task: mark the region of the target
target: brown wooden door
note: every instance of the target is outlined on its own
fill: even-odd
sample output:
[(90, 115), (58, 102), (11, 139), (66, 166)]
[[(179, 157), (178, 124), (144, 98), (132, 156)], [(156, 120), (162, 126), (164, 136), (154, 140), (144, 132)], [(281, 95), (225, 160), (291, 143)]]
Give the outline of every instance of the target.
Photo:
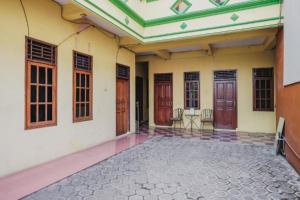
[[(158, 125), (170, 125), (172, 124), (171, 120), (173, 107), (172, 109), (172, 106), (173, 102), (172, 85), (172, 74), (156, 74), (155, 77), (155, 94), (155, 124)], [(162, 77), (165, 76), (167, 77)]]
[(234, 71), (222, 71), (218, 72), (215, 72), (214, 89), (214, 124), (215, 128), (228, 129), (235, 129), (237, 128), (237, 124), (236, 95), (236, 81), (235, 76), (236, 72)]
[(130, 92), (129, 87), (130, 89), (129, 79), (128, 79), (117, 77), (116, 86), (116, 132), (117, 136), (121, 135), (130, 131), (130, 100), (129, 96)]

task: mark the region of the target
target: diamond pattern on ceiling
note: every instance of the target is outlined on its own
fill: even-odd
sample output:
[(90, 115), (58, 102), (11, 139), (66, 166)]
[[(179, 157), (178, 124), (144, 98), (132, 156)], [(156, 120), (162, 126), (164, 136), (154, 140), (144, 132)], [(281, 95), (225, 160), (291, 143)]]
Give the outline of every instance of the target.
[(184, 22), (180, 25), (180, 27), (182, 30), (186, 29), (188, 25)]
[(231, 17), (231, 20), (234, 21), (238, 20), (239, 18), (239, 16), (238, 15), (234, 13)]
[(193, 5), (187, 0), (178, 0), (172, 5), (171, 10), (173, 11), (177, 14), (182, 14), (187, 12), (187, 10)]
[(229, 1), (230, 0), (208, 0), (211, 2), (215, 5), (218, 6), (222, 6), (226, 5)]

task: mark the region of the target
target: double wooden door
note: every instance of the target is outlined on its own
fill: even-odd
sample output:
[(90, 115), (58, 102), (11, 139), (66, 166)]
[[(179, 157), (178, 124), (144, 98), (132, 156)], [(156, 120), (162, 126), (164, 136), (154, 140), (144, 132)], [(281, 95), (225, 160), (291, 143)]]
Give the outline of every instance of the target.
[[(129, 68), (124, 68), (124, 66), (117, 66), (117, 70), (116, 91), (116, 132), (117, 136), (121, 135), (125, 133), (129, 132), (130, 128), (130, 95), (129, 72)], [(123, 71), (118, 68), (122, 67), (126, 70), (128, 70), (124, 76), (119, 76), (121, 75), (117, 73), (121, 71)]]
[(170, 125), (172, 124), (171, 120), (173, 107), (173, 101), (172, 80), (172, 74), (155, 74), (155, 86), (154, 90), (155, 102), (155, 124), (158, 125)]
[(217, 71), (214, 75), (214, 127), (216, 128), (227, 129), (236, 129), (237, 127), (237, 111), (236, 107), (237, 107), (236, 103), (237, 99), (236, 90), (236, 71)]

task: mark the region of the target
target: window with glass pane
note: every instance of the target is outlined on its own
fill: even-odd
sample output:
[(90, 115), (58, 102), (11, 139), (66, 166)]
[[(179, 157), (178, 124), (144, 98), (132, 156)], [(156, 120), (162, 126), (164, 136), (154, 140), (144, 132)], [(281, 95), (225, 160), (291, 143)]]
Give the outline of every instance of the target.
[(74, 51), (73, 55), (74, 59), (74, 79), (73, 86), (74, 90), (73, 109), (73, 120), (74, 122), (90, 120), (92, 119), (92, 57), (88, 55), (77, 52)]
[[(55, 125), (56, 123), (56, 59), (48, 59), (49, 56), (55, 58), (54, 54), (56, 50), (56, 47), (48, 44), (37, 41), (31, 38), (27, 38), (27, 42), (26, 81), (26, 124), (26, 129), (38, 128), (46, 126)], [(52, 49), (52, 53), (47, 54), (43, 54), (42, 51), (46, 51), (46, 49)], [(36, 59), (37, 55), (40, 55), (39, 59)]]
[(273, 111), (274, 109), (274, 91), (273, 68), (260, 68), (256, 69), (253, 69), (253, 110), (256, 111)]
[(184, 73), (184, 89), (185, 101), (185, 109), (196, 108), (194, 109), (199, 109), (200, 107), (200, 87), (199, 76), (199, 72), (188, 72)]

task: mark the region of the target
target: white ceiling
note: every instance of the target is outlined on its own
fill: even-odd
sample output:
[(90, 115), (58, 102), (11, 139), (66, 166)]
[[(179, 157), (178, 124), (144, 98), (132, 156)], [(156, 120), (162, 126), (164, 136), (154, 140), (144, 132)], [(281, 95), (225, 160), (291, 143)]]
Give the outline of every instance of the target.
[(138, 53), (135, 55), (139, 56), (143, 56), (156, 55), (152, 52), (140, 52), (142, 53)]
[[(226, 42), (215, 43), (211, 44), (214, 49), (226, 48), (235, 47), (249, 46), (256, 45), (262, 45), (265, 41), (266, 37), (262, 36), (264, 37), (250, 38), (252, 39), (246, 39), (240, 40), (242, 39), (237, 40), (225, 41)], [(201, 50), (201, 45), (197, 45), (199, 44), (195, 45), (183, 46), (182, 47), (166, 49), (168, 51), (172, 53), (181, 52), (185, 52)], [(154, 53), (150, 51), (146, 51), (148, 52), (143, 52), (136, 54), (139, 56), (155, 55), (154, 54)]]
[[(263, 44), (266, 38), (267, 37), (257, 37), (257, 38), (238, 40), (234, 40), (211, 44), (213, 49), (214, 48), (223, 48), (238, 47), (245, 46), (258, 45)], [(87, 16), (87, 20), (88, 19), (100, 27), (104, 29), (121, 37), (128, 36), (130, 35), (124, 31), (110, 22), (103, 18), (95, 16), (96, 15), (90, 15), (92, 16)], [(165, 49), (172, 53), (180, 52), (184, 52), (201, 50), (201, 45), (197, 44), (193, 45), (185, 46), (175, 48)], [(71, 2), (71, 0), (54, 0), (57, 2), (63, 5)], [(141, 53), (136, 54), (138, 55), (154, 55), (154, 53), (152, 52), (143, 52)]]
[(199, 45), (191, 45), (193, 46), (189, 46), (174, 48), (168, 49), (169, 52), (181, 52), (194, 51), (201, 50), (201, 46)]
[(219, 43), (215, 43), (211, 46), (214, 48), (221, 48), (238, 47), (245, 46), (258, 45), (263, 44), (266, 38), (267, 37), (258, 37), (256, 38), (249, 39), (237, 40), (233, 40)]
[(108, 21), (103, 18), (98, 17), (94, 16), (87, 16), (86, 18), (88, 19), (100, 27), (104, 29), (121, 37), (128, 36), (129, 36), (128, 33), (127, 33), (111, 23), (111, 22)]
[[(128, 36), (130, 35), (118, 27), (114, 25), (110, 22), (103, 18), (95, 15), (92, 15), (90, 16), (85, 17), (100, 27), (104, 29), (121, 37)], [(70, 1), (72, 0), (54, 0), (57, 2), (62, 5), (64, 5), (72, 2)]]

